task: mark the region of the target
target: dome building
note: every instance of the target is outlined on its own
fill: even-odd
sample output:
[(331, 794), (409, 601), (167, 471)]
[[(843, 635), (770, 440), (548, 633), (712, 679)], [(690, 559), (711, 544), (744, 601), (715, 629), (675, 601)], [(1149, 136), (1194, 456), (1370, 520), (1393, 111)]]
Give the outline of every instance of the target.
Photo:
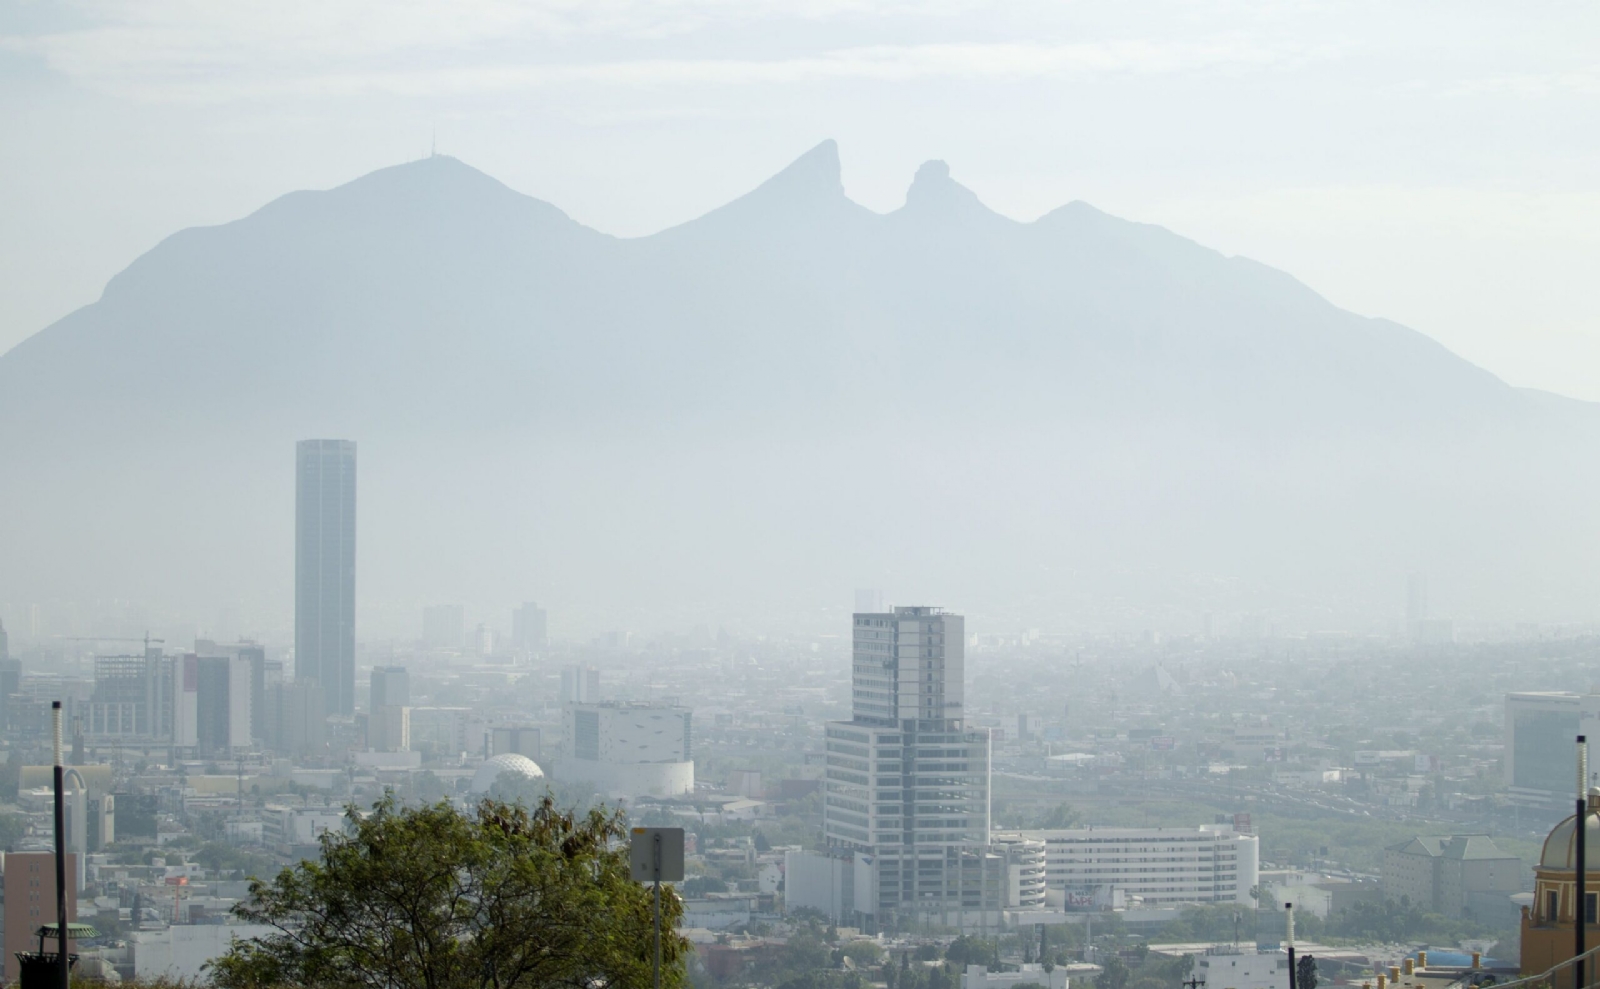
[[(1557, 824), (1546, 839), (1535, 872), (1533, 906), (1522, 908), (1521, 931), (1521, 972), (1523, 976), (1538, 975), (1574, 957), (1576, 918), (1576, 879), (1577, 815), (1573, 814)], [(1584, 917), (1587, 950), (1600, 946), (1600, 920), (1597, 916), (1597, 903), (1600, 899), (1600, 788), (1591, 788), (1588, 795), (1584, 817), (1586, 856)]]
[(480, 765), (474, 773), (469, 789), (470, 793), (475, 796), (487, 794), (498, 780), (507, 774), (529, 780), (542, 779), (545, 775), (537, 764), (525, 756), (515, 753), (504, 753), (492, 757)]

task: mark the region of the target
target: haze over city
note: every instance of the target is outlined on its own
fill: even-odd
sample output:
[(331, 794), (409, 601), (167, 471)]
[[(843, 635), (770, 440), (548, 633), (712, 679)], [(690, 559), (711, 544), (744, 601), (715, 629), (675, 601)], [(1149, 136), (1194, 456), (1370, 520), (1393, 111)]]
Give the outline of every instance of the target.
[[(1074, 4), (679, 2), (214, 5), (90, 0), (0, 10), (0, 802), (6, 981), (68, 892), (87, 978), (319, 985), (307, 921), (247, 885), (409, 821), (473, 828), (597, 807), (622, 815), (603, 827), (579, 876), (619, 870), (627, 826), (665, 828), (687, 863), (670, 888), (668, 981), (706, 989), (1194, 989), (1306, 989), (1412, 976), (1443, 987), (1535, 976), (1569, 986), (1585, 926), (1575, 800), (1588, 808), (1587, 740), (1600, 730), (1600, 304), (1590, 286), (1600, 261), (1598, 12), (1564, 5)], [(649, 958), (565, 955), (559, 980), (632, 985)], [(592, 943), (637, 943), (631, 885), (592, 911)], [(55, 859), (64, 891), (45, 908), (26, 884)], [(1283, 904), (1293, 900), (1320, 969), (1303, 967)]]

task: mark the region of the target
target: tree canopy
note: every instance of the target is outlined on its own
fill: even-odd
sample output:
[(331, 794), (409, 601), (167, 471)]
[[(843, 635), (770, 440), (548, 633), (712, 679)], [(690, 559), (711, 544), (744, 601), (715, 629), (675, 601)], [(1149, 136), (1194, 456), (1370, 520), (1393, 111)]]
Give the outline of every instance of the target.
[[(320, 858), (283, 870), (272, 882), (253, 881), (249, 900), (236, 909), (243, 918), (277, 928), (268, 936), (238, 942), (209, 969), (219, 989), (324, 989), (542, 989), (550, 987), (646, 986), (652, 982), (653, 931), (651, 890), (630, 880), (621, 815), (596, 809), (581, 816), (558, 809), (548, 795), (532, 809), (485, 800), (473, 818), (444, 803), (406, 810), (387, 799), (365, 817), (351, 809), (345, 831), (322, 836)], [(683, 910), (675, 893), (662, 889), (662, 986), (683, 987), (688, 943), (675, 932)]]

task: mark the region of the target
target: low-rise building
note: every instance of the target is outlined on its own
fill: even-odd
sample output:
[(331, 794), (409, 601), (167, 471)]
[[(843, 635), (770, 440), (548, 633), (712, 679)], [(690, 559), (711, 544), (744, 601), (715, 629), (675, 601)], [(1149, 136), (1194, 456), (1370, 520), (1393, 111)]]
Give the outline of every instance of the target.
[(1424, 910), (1452, 917), (1466, 916), (1477, 894), (1492, 893), (1508, 896), (1521, 890), (1524, 866), (1519, 859), (1502, 851), (1487, 834), (1442, 836), (1419, 836), (1387, 848), (1384, 855), (1383, 884), (1385, 898), (1396, 900), (1404, 899)]
[(1042, 965), (1035, 963), (1024, 963), (1015, 971), (991, 971), (981, 965), (968, 965), (962, 976), (962, 989), (1009, 989), (1021, 985), (1038, 985), (1048, 989), (1068, 989), (1069, 979), (1066, 969), (1053, 967), (1047, 972)]
[(1044, 842), (1047, 887), (1079, 896), (1107, 887), (1141, 898), (1146, 907), (1191, 903), (1254, 903), (1249, 891), (1258, 884), (1259, 842), (1257, 835), (1240, 833), (1228, 825), (1204, 825), (1193, 828), (1096, 828), (1022, 831), (1021, 836)]

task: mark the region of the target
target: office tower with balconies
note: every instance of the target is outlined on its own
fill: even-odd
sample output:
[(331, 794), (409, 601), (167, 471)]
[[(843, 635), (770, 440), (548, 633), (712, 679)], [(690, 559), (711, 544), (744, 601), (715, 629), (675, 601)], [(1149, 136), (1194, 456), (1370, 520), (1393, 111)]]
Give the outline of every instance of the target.
[(883, 930), (911, 920), (967, 926), (984, 921), (1000, 908), (1006, 862), (990, 848), (990, 741), (987, 729), (967, 729), (964, 720), (964, 618), (929, 607), (901, 607), (888, 611), (853, 615), (852, 720), (827, 723), (824, 830), (832, 865), (847, 891), (834, 910)]
[(324, 698), (327, 715), (348, 715), (354, 712), (355, 624), (356, 443), (345, 440), (307, 440), (297, 443), (296, 552), (296, 679), (317, 682)]

